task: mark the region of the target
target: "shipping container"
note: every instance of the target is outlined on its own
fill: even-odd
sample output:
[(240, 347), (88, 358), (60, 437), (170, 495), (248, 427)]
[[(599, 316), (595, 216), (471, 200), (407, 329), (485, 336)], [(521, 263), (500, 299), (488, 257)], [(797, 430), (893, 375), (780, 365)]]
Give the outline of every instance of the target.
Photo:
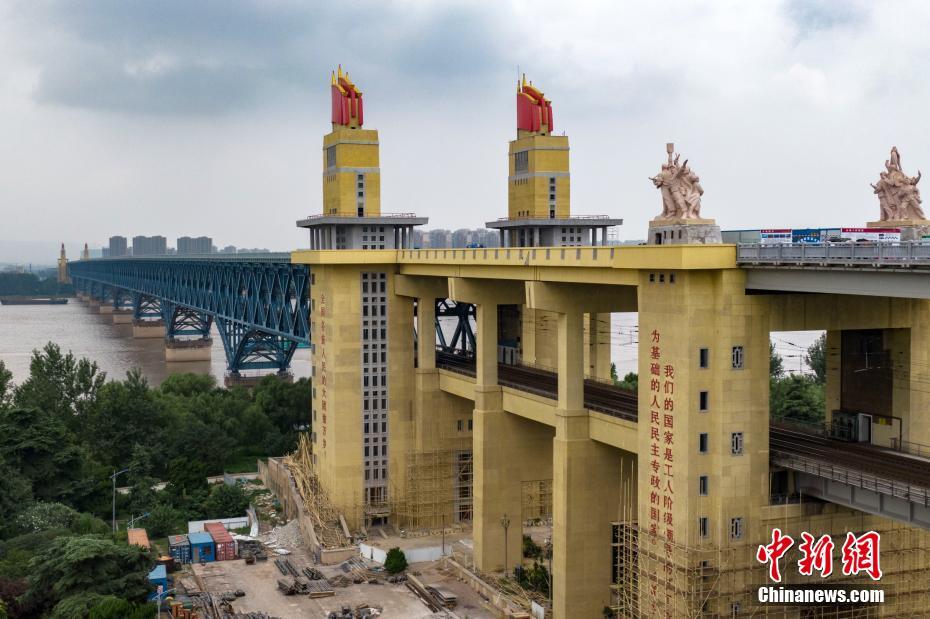
[(207, 523), (205, 526), (206, 532), (210, 534), (214, 541), (216, 557), (216, 561), (232, 560), (236, 558), (236, 544), (226, 528), (221, 523)]
[(187, 534), (183, 535), (168, 536), (170, 556), (179, 564), (186, 564), (191, 563), (192, 556), (190, 543)]
[(215, 561), (215, 548), (213, 540), (209, 533), (202, 532), (188, 534), (191, 550), (191, 559), (193, 563), (210, 562)]
[(146, 530), (139, 528), (131, 528), (127, 530), (128, 543), (131, 545), (137, 545), (147, 550), (151, 549)]
[(164, 565), (158, 565), (148, 573), (148, 579), (155, 589), (150, 595), (149, 599), (155, 599), (159, 592), (157, 587), (161, 587), (161, 594), (169, 590), (168, 584), (167, 573)]

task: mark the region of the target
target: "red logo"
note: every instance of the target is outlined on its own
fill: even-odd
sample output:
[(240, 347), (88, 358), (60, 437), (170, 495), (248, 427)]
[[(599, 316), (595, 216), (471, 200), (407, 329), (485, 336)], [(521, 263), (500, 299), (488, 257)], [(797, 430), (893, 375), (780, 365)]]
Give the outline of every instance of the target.
[[(854, 576), (864, 572), (873, 580), (878, 581), (882, 576), (879, 557), (880, 549), (880, 534), (874, 531), (870, 531), (858, 536), (849, 531), (841, 549), (842, 574), (848, 576)], [(807, 532), (803, 532), (798, 547), (801, 556), (797, 563), (799, 573), (804, 576), (812, 576), (816, 570), (823, 579), (833, 574), (833, 554), (835, 545), (831, 537), (825, 534), (818, 538)], [(782, 574), (778, 562), (791, 549), (795, 541), (790, 535), (783, 534), (779, 528), (773, 528), (772, 533), (772, 541), (768, 544), (758, 546), (756, 558), (759, 563), (769, 564), (769, 578), (775, 583), (782, 582)]]

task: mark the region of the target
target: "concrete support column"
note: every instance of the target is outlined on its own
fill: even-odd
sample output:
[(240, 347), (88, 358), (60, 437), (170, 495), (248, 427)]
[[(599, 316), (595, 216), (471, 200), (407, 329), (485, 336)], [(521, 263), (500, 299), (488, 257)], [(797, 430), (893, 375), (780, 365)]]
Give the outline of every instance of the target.
[(104, 301), (100, 303), (98, 310), (99, 314), (112, 314), (114, 310), (114, 306), (109, 302)]
[(552, 565), (553, 587), (553, 616), (557, 619), (600, 616), (603, 608), (610, 603), (611, 567), (611, 523), (618, 519), (622, 473), (626, 482), (634, 484), (636, 455), (628, 454), (625, 463), (621, 463), (624, 452), (589, 439), (588, 418), (584, 411), (567, 411), (559, 409), (556, 413), (556, 432), (553, 444), (553, 552)]
[(571, 311), (558, 314), (558, 408), (564, 410), (583, 410), (584, 367), (583, 362), (583, 330), (582, 315), (580, 311)]
[(436, 339), (435, 322), (436, 318), (435, 309), (435, 298), (417, 298), (417, 323), (418, 345), (417, 352), (418, 368), (422, 370), (435, 369)]
[(114, 308), (112, 315), (112, 320), (113, 324), (130, 324), (133, 319), (133, 310), (125, 308)]
[(173, 339), (166, 340), (165, 359), (168, 362), (210, 361), (212, 357), (212, 339), (208, 338), (187, 340)]
[(477, 306), (476, 343), (477, 350), (476, 359), (476, 387), (497, 386), (498, 376), (497, 346), (498, 338), (498, 316), (496, 303), (482, 303)]
[(163, 321), (159, 320), (153, 320), (149, 321), (143, 320), (135, 320), (133, 323), (133, 337), (139, 339), (148, 339), (163, 338), (165, 335), (165, 329)]

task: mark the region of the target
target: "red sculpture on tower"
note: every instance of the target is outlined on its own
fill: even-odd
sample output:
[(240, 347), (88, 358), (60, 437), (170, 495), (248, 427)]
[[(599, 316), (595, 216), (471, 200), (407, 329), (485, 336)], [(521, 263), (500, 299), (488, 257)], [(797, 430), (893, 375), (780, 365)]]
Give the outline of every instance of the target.
[(528, 83), (524, 75), (521, 82), (518, 86), (517, 97), (517, 126), (519, 130), (550, 133), (554, 130), (553, 115), (551, 101), (546, 99), (541, 91), (534, 87), (532, 83)]
[(363, 124), (363, 107), (362, 94), (350, 80), (348, 73), (343, 73), (339, 64), (338, 73), (334, 72), (332, 76), (331, 94), (332, 98), (332, 123), (354, 128), (360, 128)]

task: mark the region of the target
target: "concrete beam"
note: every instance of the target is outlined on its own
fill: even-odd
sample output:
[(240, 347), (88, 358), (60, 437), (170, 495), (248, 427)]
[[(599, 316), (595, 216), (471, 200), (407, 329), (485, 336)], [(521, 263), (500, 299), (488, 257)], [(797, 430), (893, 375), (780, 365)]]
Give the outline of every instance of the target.
[(396, 295), (417, 298), (448, 298), (449, 292), (448, 277), (423, 277), (404, 275), (396, 275), (394, 278), (394, 291)]
[(552, 311), (563, 313), (571, 311), (578, 311), (588, 313), (637, 312), (637, 288), (633, 286), (610, 286), (579, 284), (569, 284), (533, 281), (527, 281), (525, 285), (526, 289), (526, 304), (527, 308)]
[(525, 299), (524, 288), (511, 282), (498, 280), (483, 280), (454, 277), (449, 277), (448, 282), (448, 288), (449, 298), (459, 302), (482, 304), (486, 303), (498, 305), (515, 304), (523, 304)]
[(880, 270), (828, 268), (746, 268), (746, 290), (753, 290), (838, 294), (925, 299), (930, 299), (930, 273), (913, 271), (884, 269)]

